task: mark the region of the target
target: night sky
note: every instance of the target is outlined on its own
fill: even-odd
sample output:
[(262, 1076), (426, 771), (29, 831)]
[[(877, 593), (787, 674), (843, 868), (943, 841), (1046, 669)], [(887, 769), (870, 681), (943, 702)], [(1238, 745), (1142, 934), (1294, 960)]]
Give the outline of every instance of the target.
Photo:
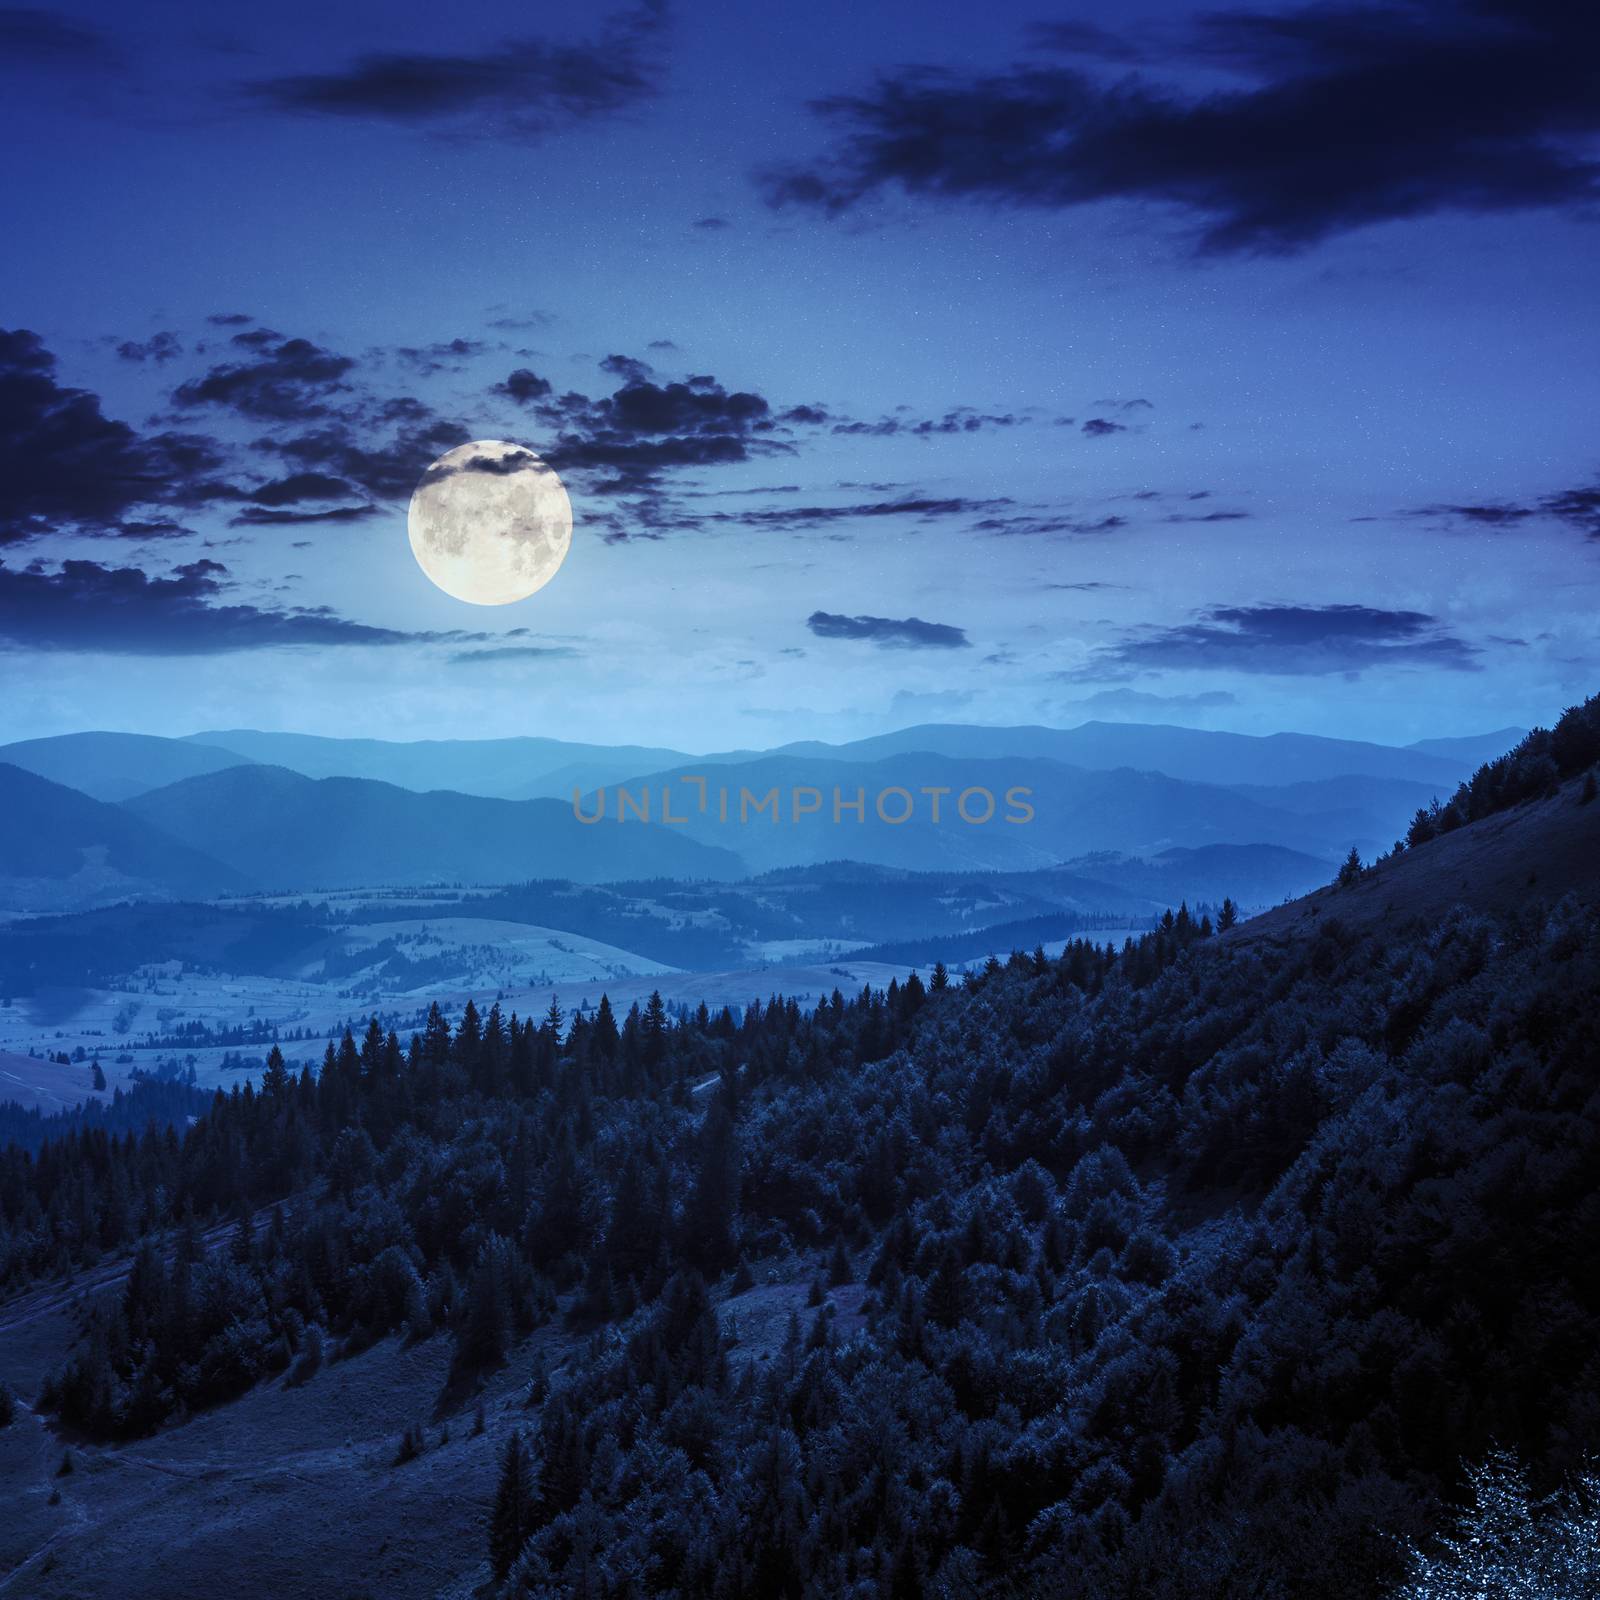
[[(99, 727), (165, 733), (245, 726), (399, 738), (527, 733), (707, 749), (861, 735), (925, 720), (1072, 724), (1096, 717), (1402, 740), (1544, 721), (1600, 685), (1600, 194), (1600, 13), (1570, 4), (1204, 8), (1136, 3), (1115, 27), (1018, 3), (700, 3), (624, 9), (381, 0), (236, 8), (153, 2), (0, 13), (5, 229), (0, 275), (0, 739)], [(514, 607), (474, 608), (433, 589), (409, 553), (405, 503), (430, 460), (473, 437), (524, 442), (561, 471), (575, 511), (572, 555), (550, 586)]]

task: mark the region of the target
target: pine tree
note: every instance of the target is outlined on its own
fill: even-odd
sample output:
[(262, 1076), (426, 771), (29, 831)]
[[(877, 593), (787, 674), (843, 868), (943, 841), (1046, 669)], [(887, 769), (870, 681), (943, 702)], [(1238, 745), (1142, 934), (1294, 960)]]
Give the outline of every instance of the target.
[(97, 1091), (105, 1091), (107, 1087), (107, 1080), (97, 1057), (92, 1063), (92, 1088)]
[(1358, 849), (1353, 845), (1339, 870), (1336, 879), (1336, 885), (1341, 888), (1347, 888), (1358, 882), (1364, 870)]
[(494, 1578), (502, 1582), (533, 1532), (533, 1466), (521, 1434), (511, 1434), (501, 1455), (501, 1474), (494, 1495), (494, 1508), (490, 1513), (490, 1564), (494, 1569)]
[(282, 1052), (278, 1045), (274, 1044), (268, 1054), (262, 1079), (261, 1090), (263, 1096), (278, 1104), (287, 1098), (291, 1080)]
[(1234, 926), (1238, 919), (1238, 908), (1230, 897), (1225, 897), (1220, 908), (1216, 924), (1218, 931), (1226, 931)]
[(929, 987), (932, 993), (941, 993), (947, 990), (949, 986), (949, 974), (945, 963), (941, 960), (936, 962), (932, 971)]
[(842, 1237), (837, 1237), (835, 1241), (829, 1265), (829, 1282), (831, 1286), (838, 1286), (850, 1283), (853, 1278), (853, 1270)]

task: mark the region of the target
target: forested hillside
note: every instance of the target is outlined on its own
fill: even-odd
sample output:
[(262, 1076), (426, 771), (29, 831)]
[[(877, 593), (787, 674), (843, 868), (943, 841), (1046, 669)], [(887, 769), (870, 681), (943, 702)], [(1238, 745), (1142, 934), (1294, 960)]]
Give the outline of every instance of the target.
[[(962, 984), (910, 982), (801, 1011), (781, 1001), (675, 1023), (658, 1006), (622, 1019), (439, 1018), (409, 1044), (376, 1030), (331, 1049), (323, 1069), (222, 1096), (188, 1133), (113, 1136), (94, 1128), (0, 1163), (0, 1274), (9, 1285), (148, 1240), (42, 1399), (68, 1428), (102, 1439), (136, 1436), (282, 1373), (315, 1384), (321, 1364), (394, 1331), (453, 1344), (453, 1406), (552, 1318), (579, 1335), (560, 1371), (531, 1371), (524, 1422), (502, 1444), (487, 1552), (510, 1594), (743, 1595), (1380, 1596), (1402, 1577), (1402, 1534), (1426, 1541), (1492, 1447), (1517, 1450), (1542, 1488), (1578, 1465), (1600, 1428), (1593, 1332), (1600, 1309), (1600, 930), (1593, 907), (1572, 903), (1494, 919), (1462, 909), (1403, 935), (1352, 934), (1329, 918), (1314, 940), (1236, 947), (1184, 913), (1121, 953), (1078, 942), (1057, 959), (1019, 955)], [(754, 1360), (738, 1337), (741, 1299), (792, 1248), (816, 1260), (815, 1304), (772, 1360)], [(829, 1286), (865, 1280), (862, 1314), (841, 1334)], [(198, 1231), (216, 1217), (253, 1218), (208, 1257)]]

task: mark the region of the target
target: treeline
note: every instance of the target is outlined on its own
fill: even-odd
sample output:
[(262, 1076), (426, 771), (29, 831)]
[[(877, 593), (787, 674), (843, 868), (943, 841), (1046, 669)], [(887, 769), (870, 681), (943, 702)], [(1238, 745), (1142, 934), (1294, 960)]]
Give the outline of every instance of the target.
[[(132, 1433), (285, 1368), (310, 1382), (333, 1337), (347, 1350), (390, 1330), (451, 1339), (463, 1387), (554, 1313), (596, 1332), (557, 1374), (530, 1373), (528, 1423), (484, 1486), (492, 1563), (508, 1595), (771, 1597), (1062, 1594), (1081, 1600), (1375, 1600), (1405, 1575), (1407, 1544), (1447, 1524), (1463, 1461), (1516, 1449), (1542, 1490), (1583, 1459), (1600, 1424), (1600, 1072), (1600, 924), (1572, 904), (1495, 922), (1462, 912), (1408, 935), (1348, 933), (1331, 917), (1312, 942), (1234, 948), (1185, 910), (1119, 952), (1079, 940), (1054, 959), (1018, 954), (954, 985), (941, 973), (802, 1010), (789, 1000), (675, 1020), (663, 1006), (539, 1023), (466, 1013), (454, 1033), (437, 1013), (409, 1045), (375, 1027), (330, 1049), (320, 1073), (271, 1069), (262, 1088), (221, 1096), (189, 1132), (112, 1139), (88, 1131), (0, 1161), (6, 1269), (12, 1280), (148, 1236), (128, 1286), (101, 1309), (48, 1396), (65, 1420), (102, 1435)], [(736, 1327), (752, 1268), (796, 1251), (817, 1263), (814, 1299), (770, 1360), (753, 1360)], [(863, 1319), (843, 1336), (826, 1284), (860, 1280)], [(214, 1216), (237, 1217), (228, 1247), (205, 1254), (202, 1230)]]
[(0, 1102), (0, 1150), (12, 1145), (27, 1151), (37, 1151), (48, 1142), (58, 1142), (80, 1130), (94, 1129), (110, 1134), (140, 1133), (153, 1123), (159, 1126), (183, 1125), (210, 1109), (213, 1096), (186, 1083), (148, 1079), (135, 1082), (129, 1089), (116, 1088), (109, 1101), (88, 1100), (81, 1105), (46, 1114), (37, 1108), (25, 1108), (12, 1101)]
[(1026, 949), (1042, 942), (1054, 942), (1075, 933), (1110, 928), (1125, 929), (1151, 920), (1117, 912), (1053, 913), (975, 928), (957, 934), (895, 941), (850, 950), (848, 960), (921, 967), (932, 962), (964, 963), (998, 950)]
[[(1552, 729), (1535, 728), (1509, 752), (1479, 767), (1472, 777), (1461, 784), (1449, 801), (1418, 809), (1408, 831), (1407, 843), (1413, 847), (1474, 821), (1551, 792), (1557, 784), (1589, 771), (1600, 762), (1600, 698), (1600, 694), (1566, 710)], [(1592, 775), (1587, 789), (1592, 799), (1595, 786)]]

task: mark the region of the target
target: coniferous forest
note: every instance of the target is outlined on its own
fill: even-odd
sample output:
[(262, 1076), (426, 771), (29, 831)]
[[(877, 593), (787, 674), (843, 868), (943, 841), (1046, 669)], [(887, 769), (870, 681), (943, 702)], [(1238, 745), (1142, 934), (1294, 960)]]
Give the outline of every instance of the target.
[[(1583, 1525), (1581, 1476), (1600, 1431), (1600, 918), (1573, 899), (1380, 929), (1325, 918), (1314, 939), (1246, 941), (1182, 910), (1120, 950), (1083, 940), (950, 979), (943, 969), (804, 1009), (781, 998), (677, 1018), (662, 1005), (528, 1020), (467, 1006), (453, 1026), (435, 1007), (419, 1035), (345, 1034), (316, 1071), (289, 1072), (275, 1050), (262, 1083), (219, 1094), (188, 1129), (82, 1127), (0, 1159), (0, 1279), (8, 1288), (133, 1250), (132, 1272), (95, 1306), (41, 1399), (69, 1438), (134, 1440), (266, 1382), (316, 1383), (324, 1365), (384, 1338), (448, 1341), (455, 1402), (509, 1363), (526, 1362), (524, 1415), (482, 1482), (488, 1567), (506, 1595), (1280, 1597), (1513, 1592), (1449, 1587), (1486, 1548), (1473, 1505), (1510, 1506), (1489, 1543), (1550, 1494), (1536, 1528), (1561, 1569), (1560, 1527)], [(742, 1348), (739, 1308), (776, 1259), (814, 1262), (811, 1291), (770, 1360)], [(521, 1354), (529, 1334), (555, 1324), (572, 1335), (556, 1369)], [(420, 1432), (397, 1441), (396, 1472), (427, 1443)]]

